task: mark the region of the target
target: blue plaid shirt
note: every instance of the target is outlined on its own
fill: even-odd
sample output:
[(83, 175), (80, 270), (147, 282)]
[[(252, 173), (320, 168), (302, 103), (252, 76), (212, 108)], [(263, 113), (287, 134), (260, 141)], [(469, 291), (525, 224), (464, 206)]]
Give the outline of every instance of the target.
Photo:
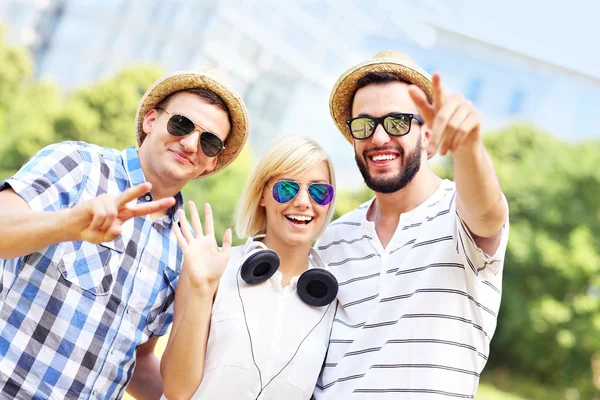
[[(54, 245), (24, 257), (0, 261), (0, 398), (37, 399), (91, 398), (120, 399), (133, 374), (137, 346), (156, 336), (164, 335), (171, 324), (174, 293), (181, 269), (182, 255), (171, 228), (176, 221), (174, 212), (184, 204), (179, 193), (176, 205), (163, 217), (153, 222), (149, 217), (135, 217), (124, 224), (122, 235), (112, 241), (97, 245), (87, 242), (65, 242)], [(66, 142), (46, 147), (25, 164), (15, 176), (0, 183), (0, 190), (10, 187), (36, 211), (58, 211), (106, 193), (116, 195), (145, 181), (136, 149), (132, 147), (120, 152), (84, 143)], [(151, 195), (147, 194), (137, 201), (152, 201)]]

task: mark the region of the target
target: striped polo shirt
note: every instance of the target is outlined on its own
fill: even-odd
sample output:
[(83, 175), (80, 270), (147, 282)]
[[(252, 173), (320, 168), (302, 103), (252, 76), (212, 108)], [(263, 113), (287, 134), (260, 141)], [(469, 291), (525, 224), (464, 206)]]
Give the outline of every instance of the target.
[(502, 270), (508, 235), (508, 220), (503, 228), (501, 242), (495, 254), (488, 255), (478, 248), (468, 230), (456, 212), (456, 190), (453, 182), (444, 180), (435, 193), (418, 207), (401, 215), (397, 229), (387, 247), (383, 248), (376, 233), (374, 223), (365, 218), (374, 198), (332, 223), (315, 246), (339, 281), (339, 305), (335, 316), (326, 360), (315, 391), (316, 400), (382, 398), (425, 399), (474, 398), (481, 372), (488, 358), (490, 341), (495, 330), (501, 295)]

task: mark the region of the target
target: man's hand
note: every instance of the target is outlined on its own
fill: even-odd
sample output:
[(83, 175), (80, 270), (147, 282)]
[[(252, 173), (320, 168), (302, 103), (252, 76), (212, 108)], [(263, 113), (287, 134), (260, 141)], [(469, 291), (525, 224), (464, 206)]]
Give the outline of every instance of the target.
[(481, 138), (480, 128), (481, 122), (481, 116), (470, 101), (466, 99), (459, 93), (446, 95), (439, 74), (435, 73), (432, 78), (433, 88), (433, 104), (429, 103), (426, 96), (422, 90), (414, 85), (409, 88), (409, 93), (425, 122), (432, 131), (432, 135), (429, 140), (428, 153), (430, 157), (439, 149), (441, 155), (445, 155), (449, 150), (454, 152), (462, 148), (469, 148), (473, 149), (480, 144)]
[(428, 155), (433, 156), (439, 147), (440, 154), (445, 155), (449, 150), (453, 152), (454, 175), (457, 196), (456, 205), (458, 214), (474, 237), (478, 247), (488, 254), (494, 254), (500, 243), (502, 228), (507, 221), (508, 207), (506, 200), (501, 192), (499, 183), (490, 157), (485, 150), (481, 136), (481, 118), (479, 113), (469, 101), (459, 94), (446, 95), (438, 73), (432, 76), (433, 90), (433, 105), (429, 102), (421, 89), (415, 86), (409, 87), (409, 93), (425, 122), (432, 131), (428, 147)]
[(132, 218), (166, 210), (175, 204), (175, 199), (171, 197), (146, 203), (134, 204), (129, 203), (151, 190), (152, 185), (148, 182), (130, 188), (117, 196), (112, 196), (105, 194), (77, 205), (70, 210), (67, 218), (69, 229), (71, 229), (75, 238), (97, 244), (113, 240), (121, 234), (123, 223)]

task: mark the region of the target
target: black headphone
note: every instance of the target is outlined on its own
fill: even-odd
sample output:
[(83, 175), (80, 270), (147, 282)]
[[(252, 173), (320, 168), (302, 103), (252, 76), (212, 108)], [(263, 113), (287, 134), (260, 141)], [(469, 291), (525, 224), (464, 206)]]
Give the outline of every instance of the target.
[[(291, 362), (298, 352), (302, 344), (320, 323), (327, 314), (338, 291), (338, 283), (335, 277), (325, 269), (325, 264), (315, 250), (311, 247), (309, 261), (312, 259), (317, 268), (309, 269), (300, 275), (296, 287), (299, 296), (306, 304), (317, 307), (328, 306), (319, 320), (302, 340), (299, 344), (291, 359), (263, 386), (262, 375), (254, 356), (252, 341), (239, 285), (239, 280), (236, 275), (236, 283), (249, 340), (252, 358), (259, 375), (259, 383), (261, 388), (256, 398), (257, 400), (263, 391)], [(249, 238), (243, 248), (244, 260), (240, 268), (239, 274), (247, 284), (258, 284), (266, 281), (278, 270), (280, 262), (279, 258), (275, 252), (269, 249), (258, 239), (262, 239), (266, 236), (264, 231), (259, 231)]]
[[(314, 263), (317, 268), (308, 269), (300, 275), (297, 284), (297, 291), (299, 296), (306, 304), (317, 307), (321, 307), (329, 304), (336, 298), (338, 291), (338, 283), (334, 275), (325, 269), (325, 264), (315, 250), (311, 248), (310, 255)], [(243, 249), (245, 258), (242, 264), (240, 274), (243, 280), (249, 284), (258, 284), (264, 282), (274, 275), (279, 268), (280, 262), (278, 255), (272, 250), (267, 248), (261, 241), (257, 240), (265, 237), (264, 231), (259, 231), (250, 237), (247, 241)]]

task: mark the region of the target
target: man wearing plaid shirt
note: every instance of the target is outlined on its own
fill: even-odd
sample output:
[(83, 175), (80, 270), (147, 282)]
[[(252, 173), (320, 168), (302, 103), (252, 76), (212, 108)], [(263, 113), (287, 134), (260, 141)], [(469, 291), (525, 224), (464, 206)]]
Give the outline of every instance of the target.
[(241, 99), (210, 71), (185, 71), (163, 77), (148, 90), (140, 102), (136, 118), (136, 129), (139, 151), (133, 146), (121, 152), (80, 142), (65, 142), (46, 147), (28, 161), (16, 175), (0, 183), (0, 220), (4, 223), (0, 233), (0, 399), (120, 399), (126, 390), (139, 399), (157, 399), (163, 394), (159, 363), (153, 352), (158, 337), (165, 334), (171, 323), (174, 291), (181, 272), (182, 256), (172, 231), (177, 209), (182, 207), (181, 189), (191, 180), (216, 172), (230, 164), (241, 151), (247, 136), (247, 114)]

